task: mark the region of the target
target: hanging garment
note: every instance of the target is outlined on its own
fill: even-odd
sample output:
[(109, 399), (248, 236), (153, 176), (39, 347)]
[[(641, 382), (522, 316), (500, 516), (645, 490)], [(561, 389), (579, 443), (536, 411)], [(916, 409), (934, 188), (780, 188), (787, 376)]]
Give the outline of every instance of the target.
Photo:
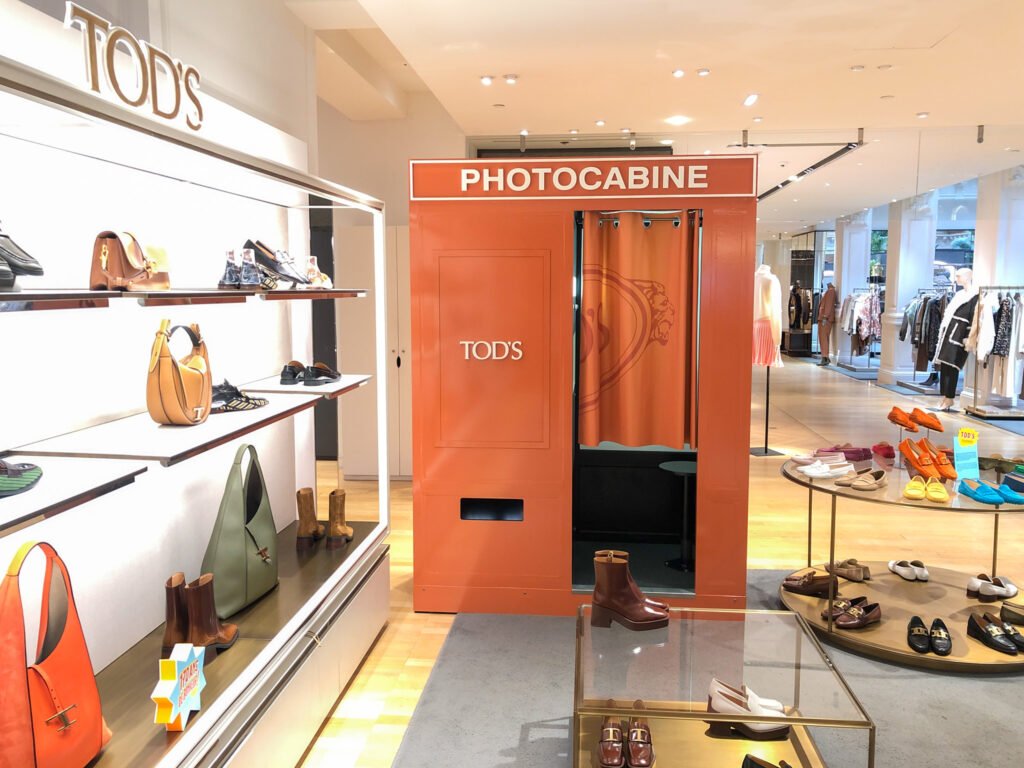
[(768, 366), (779, 367), (783, 366), (780, 350), (782, 331), (781, 285), (778, 279), (766, 265), (761, 265), (754, 273), (754, 315), (752, 364), (758, 366)]
[(1013, 299), (1007, 294), (1001, 299), (995, 320), (995, 335), (991, 355), (1005, 357), (1009, 355), (1014, 313), (1013, 312)]
[[(693, 287), (692, 260), (685, 228), (656, 224), (644, 229), (640, 213), (618, 213), (619, 227), (601, 226), (599, 212), (585, 213), (579, 368), (579, 443), (592, 447), (606, 440), (629, 446), (662, 445), (681, 450), (689, 441), (690, 376), (692, 365), (691, 321)], [(775, 303), (776, 311), (781, 311), (781, 301)]]
[[(958, 370), (962, 370), (968, 358), (968, 351), (965, 345), (975, 324), (975, 317), (978, 304), (978, 296), (975, 292), (954, 305), (950, 304), (953, 309), (952, 313), (946, 311), (950, 315), (945, 325), (944, 334), (936, 354), (936, 361)], [(957, 296), (966, 293), (962, 290)]]
[(805, 330), (810, 328), (811, 324), (811, 313), (813, 300), (812, 293), (808, 288), (801, 291), (802, 310), (801, 319), (801, 328)]
[(789, 328), (792, 330), (800, 328), (802, 320), (802, 298), (799, 292), (796, 288), (791, 288), (788, 304)]
[[(996, 333), (992, 352), (989, 358), (989, 363), (992, 368), (991, 392), (1002, 398), (1014, 398), (1017, 393), (1017, 380), (1019, 337), (1021, 326), (1021, 317), (1017, 307), (1017, 300), (1008, 294), (1002, 298), (996, 321)], [(1006, 354), (1000, 354), (1005, 348)]]
[(921, 302), (920, 298), (914, 299), (905, 307), (898, 336), (900, 341), (906, 341), (909, 332), (913, 343), (912, 330), (917, 311)]
[(921, 331), (921, 337), (918, 349), (916, 371), (926, 371), (930, 362), (934, 357), (939, 339), (939, 330), (942, 320), (942, 314), (943, 300), (929, 297), (924, 306), (924, 314)]

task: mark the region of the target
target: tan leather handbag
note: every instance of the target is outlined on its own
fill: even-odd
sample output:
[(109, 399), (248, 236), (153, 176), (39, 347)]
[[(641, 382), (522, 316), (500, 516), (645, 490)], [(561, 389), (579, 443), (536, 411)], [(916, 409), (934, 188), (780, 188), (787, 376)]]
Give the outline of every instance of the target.
[[(147, 382), (147, 406), (150, 416), (159, 424), (188, 426), (203, 423), (210, 413), (212, 392), (212, 379), (206, 345), (202, 339), (198, 325), (170, 327), (170, 320), (161, 321), (152, 349)], [(169, 342), (173, 333), (180, 329), (187, 333), (193, 345), (192, 352), (180, 360), (174, 359), (169, 348)]]
[(168, 290), (170, 286), (169, 274), (166, 270), (166, 254), (160, 249), (144, 249), (132, 233), (104, 231), (95, 238), (90, 277), (90, 290), (150, 291)]

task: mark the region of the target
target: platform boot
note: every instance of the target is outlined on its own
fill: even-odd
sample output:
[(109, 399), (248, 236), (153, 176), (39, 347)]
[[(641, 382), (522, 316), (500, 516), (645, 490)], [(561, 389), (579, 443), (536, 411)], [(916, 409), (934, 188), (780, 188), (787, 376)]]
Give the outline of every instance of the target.
[(627, 560), (609, 554), (604, 556), (594, 558), (595, 582), (591, 613), (591, 625), (598, 627), (610, 627), (612, 620), (633, 631), (643, 631), (665, 627), (668, 623), (668, 612), (646, 605), (633, 590)]
[[(667, 611), (669, 607), (667, 604), (650, 598), (642, 591), (633, 579), (631, 571), (627, 570), (631, 587), (638, 598), (643, 601), (649, 606), (663, 611)], [(595, 558), (611, 556), (623, 559), (628, 563), (629, 555), (628, 551), (616, 550), (599, 550), (594, 553)]]
[(209, 663), (215, 659), (218, 653), (231, 647), (238, 639), (238, 625), (221, 622), (216, 613), (214, 598), (213, 575), (208, 573), (184, 587), (189, 625), (188, 640), (192, 645), (206, 647), (205, 663)]
[(325, 528), (323, 524), (318, 522), (316, 515), (315, 497), (312, 488), (300, 488), (296, 494), (298, 517), (298, 526), (296, 542), (296, 548), (301, 551), (312, 548), (316, 542), (323, 538), (325, 534)]
[(331, 550), (341, 548), (352, 540), (354, 532), (352, 527), (346, 524), (345, 508), (346, 494), (345, 489), (336, 489), (329, 495), (329, 527), (326, 547)]
[(175, 644), (189, 642), (189, 626), (185, 595), (185, 580), (183, 572), (176, 572), (165, 582), (166, 614), (165, 626), (161, 650), (161, 658), (169, 658)]

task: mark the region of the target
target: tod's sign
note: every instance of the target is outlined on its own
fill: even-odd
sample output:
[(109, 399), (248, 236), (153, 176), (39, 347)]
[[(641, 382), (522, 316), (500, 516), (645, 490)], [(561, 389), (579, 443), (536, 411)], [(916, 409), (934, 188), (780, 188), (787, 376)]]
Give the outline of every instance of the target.
[[(93, 92), (101, 93), (101, 81), (126, 105), (137, 108), (148, 105), (155, 116), (173, 121), (183, 114), (186, 125), (197, 132), (203, 123), (203, 109), (199, 98), (200, 74), (194, 67), (184, 65), (159, 48), (138, 39), (127, 29), (117, 26), (72, 2), (66, 2), (65, 26), (82, 30), (88, 83)], [(127, 83), (125, 67), (116, 67), (118, 49), (128, 55), (135, 73), (134, 82)]]

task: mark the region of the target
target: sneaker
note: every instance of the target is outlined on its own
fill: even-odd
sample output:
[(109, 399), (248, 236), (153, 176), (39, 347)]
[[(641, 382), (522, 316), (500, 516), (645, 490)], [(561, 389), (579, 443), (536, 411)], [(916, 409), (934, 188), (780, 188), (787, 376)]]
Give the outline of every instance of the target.
[(240, 275), (240, 287), (249, 288), (257, 288), (261, 287), (262, 280), (260, 271), (257, 266), (255, 259), (255, 254), (253, 250), (247, 248), (242, 250), (242, 257)]
[(226, 251), (226, 260), (224, 272), (218, 284), (218, 289), (239, 289), (241, 280), (241, 274), (239, 260), (234, 250)]

